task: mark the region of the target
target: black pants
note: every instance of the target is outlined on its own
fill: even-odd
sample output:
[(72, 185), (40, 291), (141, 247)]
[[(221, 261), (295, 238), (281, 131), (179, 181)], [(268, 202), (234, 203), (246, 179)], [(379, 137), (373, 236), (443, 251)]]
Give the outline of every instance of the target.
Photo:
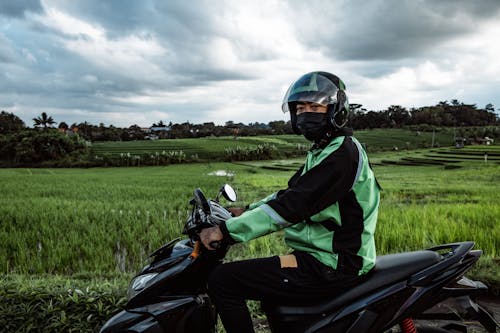
[(298, 304), (317, 301), (338, 295), (353, 286), (360, 283), (364, 278), (350, 275), (346, 275), (327, 267), (308, 254), (301, 252), (295, 252), (298, 268), (281, 268), (279, 256), (233, 262), (220, 265), (211, 274), (208, 281), (208, 287), (210, 295), (218, 311), (227, 333), (235, 333), (254, 332), (251, 318), (245, 300), (271, 301), (282, 304)]

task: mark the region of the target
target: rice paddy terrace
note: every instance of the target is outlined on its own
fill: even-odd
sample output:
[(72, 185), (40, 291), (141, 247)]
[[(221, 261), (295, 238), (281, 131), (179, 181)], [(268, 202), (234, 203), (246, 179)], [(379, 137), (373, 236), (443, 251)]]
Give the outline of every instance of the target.
[[(455, 148), (451, 145), (453, 141), (452, 133), (444, 131), (436, 134), (422, 132), (418, 134), (409, 130), (397, 129), (375, 129), (356, 132), (356, 138), (363, 143), (369, 154), (370, 160), (373, 165), (395, 165), (418, 166), (433, 165), (442, 166), (447, 169), (460, 168), (466, 165), (481, 163), (490, 163), (500, 164), (500, 145), (469, 145), (462, 148)], [(230, 137), (213, 137), (182, 139), (172, 139), (148, 141), (113, 142), (98, 142), (93, 144), (91, 153), (97, 156), (112, 156), (149, 155), (176, 152), (182, 152), (186, 157), (188, 161), (221, 161), (231, 149), (252, 148), (268, 145), (279, 151), (284, 156), (304, 156), (311, 144), (302, 137), (295, 135), (280, 135), (278, 136)], [(302, 161), (302, 157), (298, 160), (286, 160), (281, 161), (248, 163), (265, 169), (286, 170), (295, 170)], [(441, 145), (441, 148), (429, 148), (433, 146)]]
[[(190, 160), (200, 160), (211, 161), (221, 159), (228, 150), (240, 148), (252, 149), (258, 146), (267, 145), (271, 146), (288, 156), (301, 155), (310, 148), (310, 142), (298, 135), (269, 135), (265, 136), (239, 137), (213, 137), (178, 139), (168, 139), (148, 141), (108, 142), (95, 142), (92, 146), (92, 155), (99, 156), (142, 155), (175, 152), (182, 152)], [(388, 152), (398, 149), (403, 151), (440, 146), (451, 146), (453, 142), (453, 133), (449, 131), (441, 131), (434, 134), (430, 132), (418, 132), (402, 129), (372, 129), (372, 130), (355, 131), (355, 136), (361, 141), (370, 154), (383, 151)]]
[(169, 139), (149, 141), (107, 142), (98, 142), (93, 144), (91, 153), (97, 156), (129, 154), (134, 155), (155, 154), (165, 152), (177, 152), (181, 151), (189, 158), (195, 157), (202, 160), (208, 160), (220, 158), (227, 149), (235, 149), (239, 147), (256, 147), (260, 145), (271, 145), (284, 152), (292, 152), (298, 149), (308, 149), (307, 141), (301, 137), (292, 135), (285, 135), (281, 136), (240, 137), (236, 139), (232, 137), (215, 137), (180, 139)]
[(459, 168), (467, 164), (474, 163), (493, 163), (500, 164), (500, 146), (496, 145), (495, 146), (473, 145), (458, 149), (456, 148), (442, 148), (425, 150), (399, 154), (394, 154), (394, 157), (386, 154), (386, 156), (391, 158), (382, 158), (375, 163), (383, 165), (391, 165), (391, 164), (412, 166), (413, 165), (441, 165), (447, 168)]
[[(450, 147), (429, 149), (410, 151), (400, 151), (377, 153), (369, 154), (370, 160), (372, 165), (387, 166), (393, 165), (406, 166), (425, 166), (427, 165), (442, 166), (446, 169), (452, 169), (459, 168), (473, 164), (500, 164), (500, 145), (487, 146), (473, 145), (459, 149)], [(284, 160), (268, 162), (261, 161), (238, 163), (239, 164), (245, 164), (259, 167), (263, 169), (288, 171), (297, 170), (303, 163), (302, 159), (291, 159), (289, 160)]]

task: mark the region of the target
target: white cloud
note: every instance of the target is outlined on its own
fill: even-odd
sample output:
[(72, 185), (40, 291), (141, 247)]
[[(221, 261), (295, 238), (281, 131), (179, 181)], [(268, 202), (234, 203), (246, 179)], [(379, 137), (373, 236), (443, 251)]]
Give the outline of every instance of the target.
[(495, 42), (500, 33), (500, 24), (489, 22), (478, 27), (477, 33), (448, 41), (436, 46), (432, 54), (415, 62), (410, 66), (402, 66), (387, 74), (379, 77), (362, 79), (353, 96), (365, 106), (371, 109), (380, 110), (392, 104), (397, 104), (409, 107), (416, 107), (433, 104), (443, 100), (457, 99), (467, 103), (479, 104), (481, 107), (490, 102), (496, 103), (500, 106), (498, 95), (485, 100), (485, 91), (489, 91), (500, 83), (500, 63), (497, 58), (500, 53), (500, 44)]
[(118, 73), (126, 77), (145, 78), (159, 78), (166, 75), (157, 64), (155, 59), (159, 57), (164, 56), (167, 52), (154, 37), (148, 34), (140, 35), (131, 35), (119, 38), (112, 39), (107, 37), (107, 33), (104, 28), (96, 24), (91, 24), (51, 7), (46, 8), (46, 16), (36, 16), (39, 23), (44, 24), (68, 36), (60, 38), (60, 42), (69, 50), (79, 55), (88, 61), (97, 65), (103, 70)]
[(416, 69), (417, 84), (435, 88), (439, 88), (456, 82), (456, 74), (451, 71), (447, 71), (441, 68), (433, 62), (429, 61), (425, 61), (423, 64), (419, 65)]
[(239, 52), (239, 57), (244, 60), (249, 61), (253, 61), (271, 59), (279, 57), (294, 58), (303, 54), (303, 48), (297, 40), (292, 27), (296, 22), (289, 17), (290, 11), (289, 4), (282, 1), (275, 1), (271, 0), (266, 2), (265, 6), (258, 2), (227, 2), (228, 6), (226, 15), (220, 24), (226, 33), (230, 36)]
[(34, 15), (35, 20), (42, 24), (68, 35), (76, 36), (80, 36), (92, 39), (101, 39), (105, 32), (101, 27), (93, 25), (70, 15), (60, 11), (56, 8), (45, 5), (45, 15)]
[(357, 2), (313, 0), (309, 2), (270, 0), (265, 3), (244, 1), (199, 2), (193, 3), (153, 0), (129, 3), (104, 2), (92, 0), (44, 0), (42, 10), (7, 20), (0, 15), (0, 109), (24, 113), (28, 123), (44, 109), (58, 121), (103, 123), (124, 126), (134, 123), (145, 126), (157, 121), (196, 122), (213, 121), (221, 125), (230, 119), (236, 122), (267, 122), (289, 118), (280, 111), (282, 97), (290, 84), (305, 72), (324, 70), (336, 74), (346, 82), (349, 100), (374, 110), (381, 110), (393, 104), (409, 107), (418, 107), (456, 98), (467, 103), (500, 105), (498, 89), (500, 78), (499, 5), (492, 1), (471, 5), (466, 0), (436, 2), (422, 0), (417, 7), (412, 1), (397, 2), (398, 13), (387, 12), (392, 5), (376, 0), (360, 8)]

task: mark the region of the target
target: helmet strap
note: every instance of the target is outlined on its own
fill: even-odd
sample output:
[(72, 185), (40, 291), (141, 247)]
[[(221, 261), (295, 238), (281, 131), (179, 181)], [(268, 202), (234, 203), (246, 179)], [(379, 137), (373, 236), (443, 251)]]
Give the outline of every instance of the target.
[(337, 130), (340, 128), (337, 124), (335, 120), (335, 116), (337, 113), (338, 103), (333, 103), (335, 104), (329, 104), (327, 109), (327, 113), (330, 120), (330, 122), (332, 126), (332, 130)]

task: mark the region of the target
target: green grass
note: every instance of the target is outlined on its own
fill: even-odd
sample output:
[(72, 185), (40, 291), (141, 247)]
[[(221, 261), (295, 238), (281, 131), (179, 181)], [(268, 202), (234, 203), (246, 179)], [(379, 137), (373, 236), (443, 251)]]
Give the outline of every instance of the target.
[[(150, 252), (163, 243), (179, 235), (189, 210), (187, 203), (195, 187), (200, 187), (213, 197), (222, 183), (229, 182), (237, 189), (240, 199), (239, 206), (254, 201), (285, 186), (288, 179), (303, 160), (257, 161), (238, 164), (219, 163), (175, 165), (164, 167), (72, 169), (0, 169), (0, 188), (3, 203), (0, 207), (0, 273), (76, 274), (97, 273), (105, 276), (118, 273), (132, 273), (142, 265)], [(414, 250), (442, 243), (473, 239), (489, 258), (499, 259), (500, 237), (498, 191), (497, 186), (500, 179), (500, 168), (499, 164), (480, 161), (461, 161), (461, 169), (446, 170), (442, 165), (418, 166), (389, 166), (378, 164), (373, 167), (383, 188), (377, 235), (377, 246), (379, 254), (408, 250)], [(277, 233), (236, 247), (230, 254), (231, 259), (267, 255), (288, 251)], [(226, 170), (235, 174), (229, 177), (207, 176), (215, 170)], [(400, 155), (396, 153), (374, 154), (373, 160), (378, 161)], [(415, 156), (426, 153), (419, 150)]]
[[(238, 206), (249, 203), (286, 186), (287, 180), (302, 163), (303, 158), (285, 160), (172, 165), (165, 167), (73, 169), (0, 169), (0, 191), (2, 195), (0, 209), (0, 291), (7, 325), (16, 328), (37, 324), (47, 314), (60, 330), (74, 329), (77, 322), (82, 331), (94, 331), (123, 303), (127, 284), (132, 275), (147, 262), (149, 253), (162, 244), (180, 235), (189, 210), (188, 202), (195, 187), (201, 187), (209, 197), (213, 197), (221, 185), (227, 182), (233, 185), (239, 194)], [(387, 152), (370, 154), (374, 170), (383, 189), (376, 238), (378, 254), (417, 250), (444, 243), (473, 240), (484, 253), (476, 268), (466, 275), (487, 283), (495, 294), (500, 294), (500, 207), (498, 192), (500, 180), (500, 164), (492, 160), (485, 164), (482, 156), (484, 147), (468, 147), (460, 150), (446, 148)], [(282, 239), (282, 231), (242, 244), (233, 245), (226, 259), (234, 260), (285, 253), (289, 251)], [(496, 157), (500, 147), (486, 147), (491, 158)], [(218, 170), (226, 170), (232, 176), (208, 176)], [(261, 316), (254, 301), (253, 315)], [(423, 161), (441, 162), (432, 165)], [(451, 170), (450, 165), (460, 166)]]
[(203, 160), (223, 157), (226, 148), (248, 147), (253, 148), (263, 144), (270, 144), (285, 152), (291, 152), (296, 150), (298, 145), (308, 144), (306, 140), (298, 136), (286, 135), (284, 136), (241, 137), (236, 139), (232, 137), (212, 137), (188, 139), (172, 139), (149, 141), (109, 142), (94, 143), (92, 147), (92, 153), (98, 156), (106, 154), (116, 155), (123, 154), (150, 154), (173, 151), (183, 151), (187, 157), (195, 157)]
[[(292, 135), (281, 135), (277, 136), (239, 137), (237, 139), (230, 137), (210, 137), (190, 139), (172, 139), (148, 141), (108, 142), (97, 142), (92, 145), (92, 154), (100, 156), (107, 154), (112, 155), (129, 154), (152, 154), (173, 151), (183, 151), (188, 158), (193, 157), (203, 160), (218, 158), (222, 157), (226, 148), (248, 147), (253, 148), (259, 145), (268, 144), (273, 145), (283, 153), (295, 153), (310, 145), (302, 136)], [(354, 134), (367, 148), (370, 152), (391, 150), (395, 148), (399, 150), (431, 147), (433, 134), (429, 132), (418, 132), (402, 129), (374, 129), (370, 130), (358, 131)], [(448, 129), (435, 133), (434, 146), (451, 146), (453, 142), (453, 135)]]
[(399, 250), (413, 250), (442, 243), (469, 240), (477, 241), (477, 247), (484, 249), (485, 255), (495, 258), (500, 257), (500, 226), (497, 221), (500, 214), (500, 206), (498, 202), (498, 190), (497, 185), (500, 179), (500, 166), (489, 166), (479, 165), (457, 170), (444, 170), (439, 167), (422, 167), (400, 168), (398, 173), (391, 172), (390, 168), (376, 168), (381, 183), (384, 190), (382, 197), (377, 235), (377, 246), (380, 252), (392, 252), (395, 248)]
[[(450, 168), (455, 168), (466, 167), (480, 163), (489, 164), (500, 164), (500, 146), (496, 145), (491, 146), (475, 145), (460, 149), (445, 147), (446, 148), (423, 149), (411, 151), (398, 151), (391, 154), (374, 154), (375, 158), (372, 158), (372, 163), (382, 165), (405, 165), (409, 166), (430, 165), (441, 165)], [(485, 152), (487, 156), (485, 157)]]
[(35, 273), (58, 273), (69, 274), (84, 271), (106, 272), (135, 270), (148, 253), (163, 242), (180, 233), (188, 210), (187, 202), (193, 189), (197, 186), (216, 190), (221, 182), (215, 177), (204, 177), (212, 168), (208, 166), (194, 166), (183, 165), (183, 167), (95, 169), (5, 169), (0, 171), (0, 186), (5, 204), (0, 206), (1, 223), (0, 228), (0, 260), (3, 272)]
[[(432, 147), (433, 139), (433, 132), (419, 132), (402, 129), (371, 129), (373, 130), (356, 131), (355, 135), (361, 143), (365, 143), (368, 151), (371, 152), (392, 150), (396, 148), (399, 150), (411, 150), (419, 148), (427, 148)], [(434, 134), (434, 147), (441, 147), (451, 146), (453, 143), (453, 134), (451, 130), (444, 129)]]
[(122, 278), (116, 280), (110, 279), (105, 280), (88, 278), (81, 279), (50, 275), (46, 276), (32, 276), (11, 274), (7, 276), (0, 276), (0, 325), (2, 332), (97, 332), (101, 328), (105, 321), (115, 314), (127, 302), (123, 294), (127, 287)]

